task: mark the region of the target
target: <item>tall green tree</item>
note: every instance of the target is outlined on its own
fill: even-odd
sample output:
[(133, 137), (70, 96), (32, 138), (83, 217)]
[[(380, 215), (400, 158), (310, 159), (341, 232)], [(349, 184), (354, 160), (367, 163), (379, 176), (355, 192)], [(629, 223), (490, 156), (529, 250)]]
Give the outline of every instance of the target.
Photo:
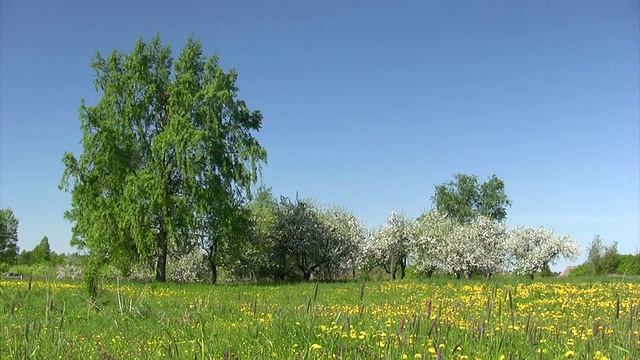
[(506, 208), (512, 205), (506, 194), (505, 189), (504, 182), (495, 175), (492, 175), (486, 182), (480, 183), (476, 175), (454, 174), (454, 180), (435, 186), (435, 193), (432, 199), (434, 206), (440, 213), (445, 214), (455, 220), (462, 223), (466, 223), (482, 215), (496, 221), (501, 221), (505, 219), (507, 215)]
[(49, 242), (47, 236), (44, 236), (40, 243), (31, 251), (31, 255), (29, 260), (31, 264), (36, 264), (47, 263), (47, 264), (51, 262), (51, 250)]
[(19, 221), (15, 216), (11, 208), (6, 208), (4, 209), (0, 209), (0, 263), (14, 264), (19, 252), (19, 247), (17, 246), (18, 238), (18, 229)]
[(203, 232), (202, 226), (216, 226), (216, 221), (224, 221), (225, 208), (219, 201), (250, 195), (250, 187), (258, 178), (261, 164), (266, 161), (266, 151), (252, 135), (261, 128), (262, 117), (259, 111), (250, 111), (244, 101), (238, 99), (237, 74), (233, 69), (226, 72), (219, 66), (217, 56), (204, 57), (201, 42), (190, 37), (174, 63), (170, 46), (162, 46), (160, 37), (156, 36), (150, 41), (139, 40), (130, 54), (123, 54), (115, 49), (106, 59), (97, 53), (91, 65), (95, 72), (95, 89), (103, 96), (95, 106), (88, 106), (82, 101), (80, 109), (83, 153), (78, 157), (66, 152), (63, 158), (65, 171), (60, 185), (72, 193), (72, 206), (65, 216), (74, 223), (72, 243), (113, 264), (125, 266), (135, 260), (155, 258), (157, 281), (165, 281), (168, 243), (192, 240), (192, 234)]

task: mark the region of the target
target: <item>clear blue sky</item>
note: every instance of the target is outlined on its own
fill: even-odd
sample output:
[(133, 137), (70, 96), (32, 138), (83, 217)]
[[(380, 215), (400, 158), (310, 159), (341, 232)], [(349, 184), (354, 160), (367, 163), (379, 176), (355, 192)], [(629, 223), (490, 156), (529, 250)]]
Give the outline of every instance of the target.
[(257, 136), (270, 154), (263, 181), (278, 195), (312, 197), (321, 202), (347, 206), (371, 228), (382, 224), (391, 209), (403, 210), (412, 217), (430, 208), (434, 185), (449, 181), (454, 173), (476, 174), (483, 180), (494, 173), (506, 182), (506, 190), (513, 203), (507, 218), (508, 225), (555, 226), (559, 233), (568, 233), (584, 247), (599, 233), (608, 244), (616, 240), (622, 253), (634, 253), (640, 248), (640, 47), (639, 1), (409, 1), (405, 2), (373, 1), (235, 1), (231, 2), (95, 1), (35, 1), (1, 0), (0, 149), (0, 208), (11, 207), (20, 220), (19, 246), (30, 251), (46, 234), (55, 252), (70, 252), (71, 225), (63, 219), (63, 212), (70, 207), (70, 195), (57, 189), (62, 173), (61, 156), (66, 151), (81, 153), (78, 111), (81, 97), (91, 104), (97, 101), (90, 61), (97, 50), (105, 56), (115, 48), (128, 53), (140, 36), (148, 40), (158, 32), (177, 54), (191, 33), (202, 40), (206, 54), (218, 53), (224, 68), (234, 67), (239, 73), (240, 97), (264, 114), (263, 129)]

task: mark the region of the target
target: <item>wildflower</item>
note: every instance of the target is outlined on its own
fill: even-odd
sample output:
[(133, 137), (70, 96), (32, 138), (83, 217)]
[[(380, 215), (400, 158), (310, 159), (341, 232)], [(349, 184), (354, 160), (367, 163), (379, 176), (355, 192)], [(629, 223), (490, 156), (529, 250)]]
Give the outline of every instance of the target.
[(416, 353), (414, 356), (414, 358), (418, 359), (422, 358), (422, 354), (420, 353)]
[(313, 350), (317, 350), (322, 349), (322, 346), (316, 343), (315, 343), (311, 345), (310, 349)]
[(574, 356), (575, 352), (573, 351), (567, 351), (565, 354), (565, 358), (572, 358), (570, 357)]

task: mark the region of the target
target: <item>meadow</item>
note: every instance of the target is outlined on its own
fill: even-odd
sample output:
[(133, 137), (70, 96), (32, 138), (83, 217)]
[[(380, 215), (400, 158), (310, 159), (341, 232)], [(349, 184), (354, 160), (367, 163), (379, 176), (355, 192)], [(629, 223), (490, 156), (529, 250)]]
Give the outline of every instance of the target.
[(321, 358), (370, 359), (640, 359), (640, 284), (635, 280), (616, 278), (544, 279), (540, 281), (509, 279), (455, 281), (446, 279), (385, 282), (350, 282), (338, 283), (190, 285), (155, 283), (103, 283), (96, 301), (88, 299), (81, 282), (12, 280), (0, 281), (0, 358), (5, 359), (268, 359), (317, 359)]

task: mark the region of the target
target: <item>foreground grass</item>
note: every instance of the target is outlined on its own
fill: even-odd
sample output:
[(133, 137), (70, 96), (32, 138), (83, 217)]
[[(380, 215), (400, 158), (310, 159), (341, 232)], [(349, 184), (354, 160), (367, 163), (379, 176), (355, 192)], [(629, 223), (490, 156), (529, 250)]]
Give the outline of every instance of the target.
[(458, 281), (307, 284), (269, 286), (251, 285), (218, 286), (162, 284), (104, 285), (96, 303), (87, 300), (80, 283), (34, 282), (29, 290), (26, 281), (0, 281), (0, 358), (71, 359), (169, 358), (192, 359), (312, 358), (379, 359), (427, 358), (442, 359), (640, 359), (640, 284), (613, 280), (586, 282), (561, 281), (535, 282), (472, 282)]

